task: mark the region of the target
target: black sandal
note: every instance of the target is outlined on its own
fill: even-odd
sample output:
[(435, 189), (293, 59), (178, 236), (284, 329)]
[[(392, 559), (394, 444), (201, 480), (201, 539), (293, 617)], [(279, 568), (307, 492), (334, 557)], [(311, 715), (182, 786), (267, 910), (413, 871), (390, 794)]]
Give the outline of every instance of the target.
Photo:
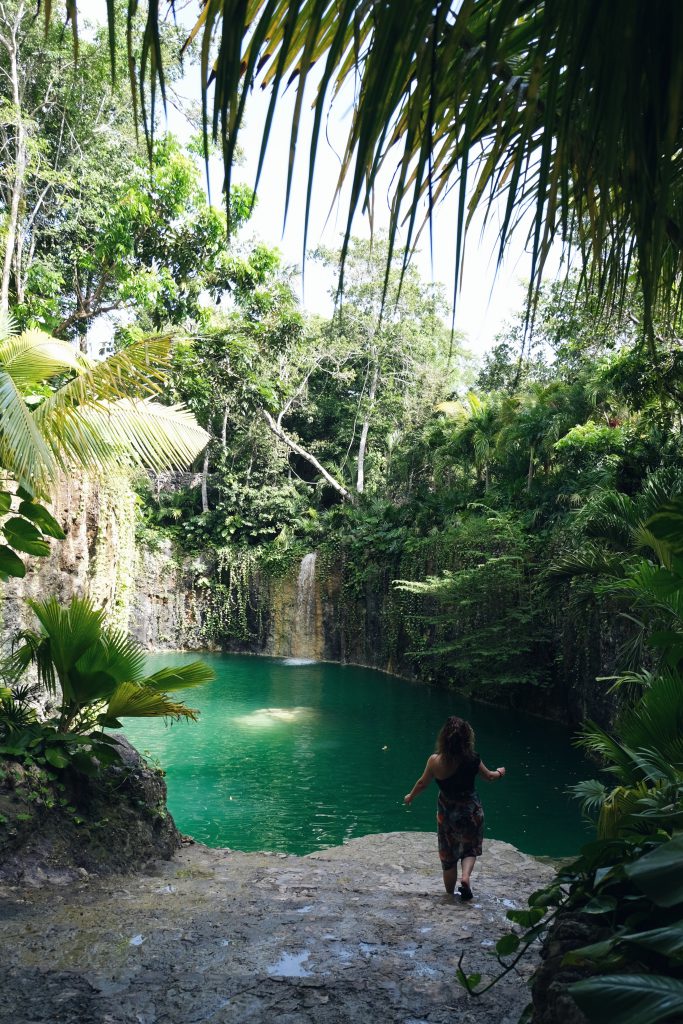
[(473, 894), (471, 889), (468, 883), (463, 882), (458, 888), (459, 893), (462, 901), (468, 901), (473, 898)]

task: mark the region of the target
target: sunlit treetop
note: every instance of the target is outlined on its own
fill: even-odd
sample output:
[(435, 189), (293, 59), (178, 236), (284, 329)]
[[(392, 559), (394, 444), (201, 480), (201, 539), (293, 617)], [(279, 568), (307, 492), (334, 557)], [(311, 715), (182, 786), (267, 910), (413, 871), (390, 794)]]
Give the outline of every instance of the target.
[[(319, 143), (330, 101), (349, 82), (355, 99), (338, 185), (349, 183), (347, 242), (356, 210), (370, 212), (380, 170), (391, 169), (391, 240), (402, 224), (409, 249), (448, 191), (457, 190), (459, 217), (454, 233), (457, 278), (461, 276), (465, 233), (475, 209), (503, 211), (500, 229), (500, 254), (520, 224), (532, 254), (532, 294), (537, 290), (549, 249), (556, 240), (578, 249), (585, 278), (608, 309), (624, 304), (628, 276), (636, 267), (644, 299), (644, 328), (652, 341), (654, 311), (676, 312), (681, 272), (683, 177), (683, 6), (676, 0), (645, 4), (640, 0), (447, 0), (206, 0), (189, 39), (200, 47), (205, 129), (223, 148), (227, 187), (249, 90), (255, 85), (270, 89), (271, 100), (263, 127), (259, 174), (282, 87), (293, 82), (295, 101), (285, 193), (289, 197), (306, 87), (311, 82), (314, 116), (310, 140), (306, 225)], [(146, 130), (151, 131), (155, 101), (165, 85), (159, 22), (181, 4), (176, 0), (130, 0), (128, 7), (130, 67), (134, 88), (143, 98)], [(69, 19), (76, 33), (78, 1), (66, 0)], [(106, 0), (114, 49), (114, 0)], [(137, 34), (129, 26), (141, 17), (145, 29)], [(54, 16), (51, 3), (43, 2), (44, 17)]]

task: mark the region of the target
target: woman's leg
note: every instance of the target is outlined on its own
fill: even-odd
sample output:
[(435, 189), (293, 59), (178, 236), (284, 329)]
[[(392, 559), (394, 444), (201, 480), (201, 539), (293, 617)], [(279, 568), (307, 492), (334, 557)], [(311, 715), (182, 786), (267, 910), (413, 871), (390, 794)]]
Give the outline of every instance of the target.
[(453, 895), (455, 891), (455, 887), (457, 882), (457, 863), (453, 866), (443, 870), (443, 879), (445, 888), (448, 894)]
[(467, 901), (472, 899), (472, 892), (470, 886), (470, 877), (477, 858), (473, 856), (469, 856), (462, 859), (461, 885), (459, 887), (460, 896), (463, 901)]
[(469, 885), (471, 874), (476, 862), (476, 857), (472, 856), (462, 858), (462, 875), (461, 879), (463, 883)]

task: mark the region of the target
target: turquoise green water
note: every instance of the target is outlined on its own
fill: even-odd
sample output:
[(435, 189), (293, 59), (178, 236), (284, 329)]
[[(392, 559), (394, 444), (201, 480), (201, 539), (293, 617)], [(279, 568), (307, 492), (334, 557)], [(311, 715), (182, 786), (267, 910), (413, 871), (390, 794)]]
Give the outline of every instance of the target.
[[(572, 854), (589, 837), (575, 802), (566, 795), (566, 786), (595, 773), (572, 745), (569, 730), (544, 720), (461, 700), (452, 694), (360, 668), (230, 655), (207, 655), (218, 679), (183, 695), (188, 704), (201, 710), (199, 723), (127, 719), (125, 733), (135, 746), (157, 758), (167, 773), (169, 807), (180, 830), (211, 846), (306, 853), (368, 833), (433, 829), (437, 786), (418, 797), (409, 810), (401, 801), (423, 769), (440, 726), (449, 714), (461, 714), (475, 726), (478, 752), (490, 769), (505, 764), (508, 774), (500, 783), (477, 783), (486, 814), (486, 835), (511, 842), (525, 852), (558, 856)], [(188, 654), (151, 657), (153, 667), (194, 658)]]

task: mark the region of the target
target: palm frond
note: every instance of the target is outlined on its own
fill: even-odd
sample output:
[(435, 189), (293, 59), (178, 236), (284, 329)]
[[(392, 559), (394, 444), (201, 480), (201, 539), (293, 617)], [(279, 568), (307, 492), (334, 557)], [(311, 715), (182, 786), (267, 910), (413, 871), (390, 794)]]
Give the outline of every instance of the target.
[(609, 793), (603, 783), (595, 779), (589, 779), (576, 784), (569, 787), (569, 790), (574, 797), (580, 800), (582, 812), (587, 815), (593, 815), (599, 813)]
[(37, 422), (44, 427), (49, 427), (50, 420), (61, 410), (70, 407), (96, 404), (100, 402), (110, 403), (120, 399), (138, 397), (142, 394), (149, 395), (160, 392), (170, 366), (171, 338), (164, 335), (142, 339), (103, 360), (97, 362), (79, 357), (76, 377), (53, 393), (36, 411)]
[[(679, 84), (683, 79), (683, 9), (679, 3), (624, 0), (615, 19), (612, 5), (586, 1), (466, 0), (462, 3), (404, 0), (380, 4), (357, 0), (205, 0), (190, 38), (199, 40), (204, 126), (222, 146), (228, 192), (248, 96), (258, 82), (270, 91), (257, 176), (262, 168), (280, 94), (289, 83), (297, 82), (284, 190), (288, 205), (307, 85), (314, 67), (320, 69), (313, 101), (314, 120), (309, 143), (305, 228), (310, 219), (312, 184), (331, 96), (341, 94), (347, 82), (354, 91), (354, 111), (343, 153), (337, 193), (346, 181), (349, 199), (346, 239), (357, 209), (371, 210), (377, 183), (392, 177), (390, 249), (403, 222), (409, 251), (440, 200), (456, 185), (458, 217), (454, 232), (455, 280), (460, 281), (465, 231), (477, 207), (488, 213), (501, 201), (500, 253), (515, 230), (528, 230), (532, 290), (538, 286), (549, 249), (558, 238), (568, 246), (576, 240), (587, 281), (595, 281), (604, 306), (623, 304), (635, 256), (644, 300), (644, 327), (652, 340), (654, 307), (675, 303), (682, 267), (679, 205), (683, 163)], [(133, 31), (139, 4), (129, 4), (127, 37), (135, 109), (139, 92), (145, 127), (152, 132), (157, 92), (166, 93), (161, 43), (162, 0), (148, 0), (142, 37)], [(108, 3), (112, 62), (117, 44), (113, 3)], [(68, 8), (76, 39), (78, 0), (69, 0)]]
[(623, 555), (618, 555), (593, 545), (585, 545), (581, 549), (558, 557), (550, 564), (545, 574), (548, 581), (556, 585), (565, 582), (570, 582), (582, 577), (597, 582), (601, 578), (606, 576), (612, 578), (620, 576), (626, 569)]
[(181, 703), (170, 700), (164, 693), (142, 684), (131, 682), (120, 683), (109, 700), (104, 717), (109, 720), (117, 720), (123, 717), (167, 717), (178, 719), (184, 717), (195, 721), (200, 713), (195, 709), (191, 709)]
[(14, 380), (9, 373), (0, 367), (0, 466), (31, 494), (43, 495), (50, 483), (56, 478), (58, 463), (53, 452), (42, 435)]
[(73, 598), (69, 606), (61, 606), (54, 596), (42, 601), (28, 599), (27, 603), (40, 622), (45, 635), (45, 647), (53, 664), (65, 698), (71, 700), (74, 696), (72, 678), (72, 670), (89, 649), (99, 641), (105, 611), (95, 608), (90, 600)]
[(150, 400), (137, 401), (125, 398), (115, 402), (101, 401), (93, 405), (53, 408), (50, 417), (41, 419), (41, 426), (49, 437), (55, 458), (65, 468), (74, 463), (97, 471), (113, 465), (134, 465), (159, 470), (185, 467), (193, 462), (209, 441), (210, 435), (198, 425), (193, 415), (182, 406), (165, 406)]
[(670, 764), (683, 764), (683, 680), (677, 672), (669, 671), (662, 673), (652, 681), (636, 705), (623, 711), (618, 724), (619, 732), (625, 744), (634, 749), (653, 749), (667, 759)]
[(39, 685), (53, 696), (57, 693), (57, 679), (55, 673), (55, 667), (51, 655), (49, 639), (45, 635), (32, 630), (23, 630), (14, 638), (14, 648), (11, 655), (3, 665), (11, 681), (16, 682), (31, 664), (35, 666)]
[(65, 372), (82, 372), (89, 362), (70, 344), (55, 338), (40, 330), (29, 330), (0, 342), (0, 366), (10, 375), (17, 386), (21, 388), (29, 388)]
[(197, 661), (185, 665), (171, 666), (166, 667), (143, 679), (144, 685), (155, 690), (170, 691), (191, 688), (202, 685), (215, 679), (215, 673), (205, 662)]
[(16, 319), (12, 313), (8, 310), (0, 310), (0, 343), (5, 341), (18, 333), (18, 327)]
[(107, 675), (114, 685), (126, 681), (141, 681), (144, 675), (145, 661), (145, 653), (140, 643), (132, 636), (124, 631), (103, 629), (96, 644), (92, 645), (77, 661), (76, 667), (81, 677), (88, 677), (103, 673)]

